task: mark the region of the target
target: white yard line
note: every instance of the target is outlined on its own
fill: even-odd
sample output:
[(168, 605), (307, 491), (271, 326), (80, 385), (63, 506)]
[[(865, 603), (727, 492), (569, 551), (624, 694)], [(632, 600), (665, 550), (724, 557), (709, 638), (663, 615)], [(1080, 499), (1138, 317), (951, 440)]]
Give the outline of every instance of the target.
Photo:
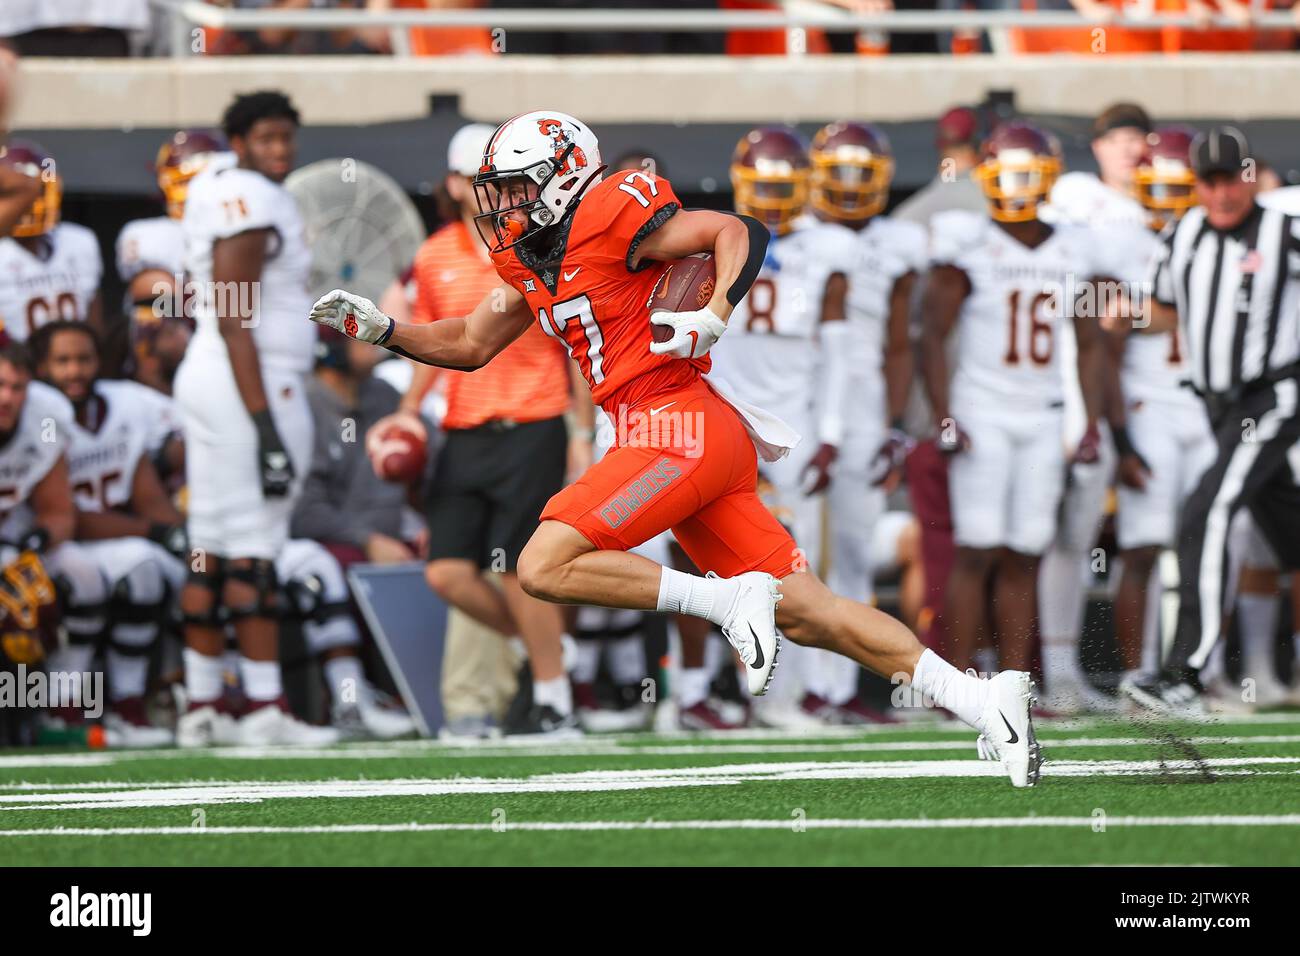
[[(414, 741), (334, 748), (258, 747), (235, 747), (200, 750), (120, 751), (18, 755), (0, 758), (0, 770), (48, 767), (75, 767), (108, 766), (114, 763), (163, 758), (198, 758), (248, 760), (355, 760), (388, 759), (560, 757), (736, 755), (960, 751), (974, 751), (973, 737), (957, 740), (846, 741), (815, 744), (804, 739), (751, 743), (725, 741), (709, 744), (672, 744), (625, 747), (601, 738), (590, 743), (554, 744), (544, 748), (503, 748), (496, 746), (454, 748)], [(1091, 748), (1157, 746), (1162, 741), (1154, 737), (1057, 737), (1047, 734), (1039, 739), (1048, 748)], [(1222, 735), (1179, 738), (1195, 746), (1286, 744), (1300, 743), (1300, 734), (1229, 736)]]
[(1233, 827), (1300, 826), (1300, 814), (1281, 815), (1146, 816), (1108, 816), (1102, 821), (1091, 816), (1003, 817), (903, 819), (767, 819), (647, 821), (584, 821), (465, 823), (353, 824), (294, 826), (257, 826), (54, 828), (0, 830), (0, 838), (43, 837), (174, 836), (219, 836), (281, 834), (356, 834), (446, 832), (522, 832), (724, 830), (767, 830), (797, 832), (801, 830), (927, 830), (938, 829), (1095, 828), (1103, 821), (1106, 829), (1121, 827)]
[[(468, 777), (349, 780), (238, 781), (128, 784), (119, 789), (99, 791), (79, 789), (73, 794), (54, 783), (37, 792), (0, 794), (0, 811), (110, 809), (245, 803), (290, 799), (353, 799), (514, 793), (611, 792), (648, 789), (739, 785), (744, 783), (834, 780), (1002, 777), (1001, 765), (975, 760), (902, 760), (894, 761), (794, 761), (657, 769), (601, 770), (541, 774), (525, 777)], [(1218, 773), (1233, 775), (1270, 773), (1270, 769), (1284, 773), (1300, 773), (1300, 757), (1211, 757), (1200, 761), (1172, 760), (1051, 761), (1044, 766), (1044, 775), (1062, 777), (1097, 777), (1157, 774), (1198, 774), (1209, 768)]]

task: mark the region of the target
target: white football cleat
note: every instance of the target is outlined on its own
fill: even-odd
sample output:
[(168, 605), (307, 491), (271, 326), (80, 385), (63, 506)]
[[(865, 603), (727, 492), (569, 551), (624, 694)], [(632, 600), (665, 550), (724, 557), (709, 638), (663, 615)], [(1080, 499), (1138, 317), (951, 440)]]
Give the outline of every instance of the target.
[[(775, 609), (782, 596), (777, 578), (764, 572), (755, 571), (743, 573), (733, 578), (740, 586), (733, 604), (720, 629), (745, 664), (748, 690), (754, 697), (765, 694), (771, 681), (780, 647), (781, 636), (775, 625)], [(718, 577), (710, 571), (706, 576)]]
[(323, 746), (337, 743), (341, 739), (339, 731), (333, 727), (320, 727), (305, 723), (273, 703), (258, 708), (240, 718), (238, 722), (238, 736), (240, 744), (246, 746)]
[(188, 710), (180, 715), (177, 721), (176, 736), (176, 745), (182, 748), (194, 748), (238, 744), (238, 730), (235, 718), (228, 713), (210, 704)]
[(983, 730), (977, 742), (977, 750), (981, 759), (1000, 761), (1015, 788), (1033, 787), (1039, 780), (1042, 762), (1041, 749), (1036, 739), (1032, 722), (1031, 709), (1034, 702), (1034, 688), (1029, 674), (1022, 671), (1002, 671), (988, 680), (989, 697), (984, 709)]

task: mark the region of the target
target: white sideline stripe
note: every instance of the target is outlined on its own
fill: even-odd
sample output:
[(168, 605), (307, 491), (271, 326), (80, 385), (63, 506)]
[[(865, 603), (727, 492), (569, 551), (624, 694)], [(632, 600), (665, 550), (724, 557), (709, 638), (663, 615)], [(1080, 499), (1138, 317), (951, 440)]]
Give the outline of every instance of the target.
[[(343, 748), (247, 747), (217, 748), (198, 751), (115, 751), (92, 754), (40, 754), (0, 757), (0, 769), (105, 766), (121, 761), (179, 756), (245, 760), (332, 759), (427, 759), (431, 757), (472, 758), (515, 758), (523, 756), (669, 756), (801, 753), (846, 753), (966, 751), (974, 748), (970, 730), (962, 740), (846, 741), (842, 743), (809, 743), (802, 739), (768, 743), (669, 744), (656, 746), (627, 747), (606, 742), (605, 737), (590, 745), (562, 744), (532, 751), (492, 746), (441, 749), (440, 745), (415, 741)], [(1049, 748), (1081, 747), (1086, 748), (1157, 746), (1162, 742), (1156, 737), (1059, 737), (1039, 735), (1040, 743)], [(1300, 743), (1300, 734), (1238, 736), (1204, 736), (1180, 738), (1195, 746), (1286, 744)], [(9, 787), (0, 783), (0, 791)]]
[[(69, 793), (64, 792), (0, 794), (0, 811), (136, 808), (258, 802), (287, 799), (341, 799), (444, 796), (474, 794), (582, 792), (612, 792), (648, 789), (738, 785), (749, 782), (826, 780), (1002, 777), (1004, 773), (999, 763), (970, 760), (935, 760), (927, 761), (821, 762), (786, 762), (661, 769), (602, 770), (544, 774), (521, 778), (470, 777), (360, 780), (274, 781), (241, 781), (214, 785), (210, 782), (168, 787), (130, 786), (119, 791)], [(1044, 775), (1064, 777), (1121, 776), (1157, 773), (1194, 774), (1208, 766), (1228, 774), (1253, 774), (1269, 772), (1250, 768), (1300, 764), (1300, 757), (1212, 758), (1201, 761), (1056, 761), (1045, 764)]]
[(895, 819), (770, 819), (647, 821), (579, 821), (479, 823), (348, 824), (301, 826), (257, 826), (54, 828), (0, 830), (1, 838), (77, 836), (82, 837), (128, 836), (217, 836), (265, 834), (355, 834), (443, 832), (512, 832), (724, 830), (767, 830), (795, 832), (795, 828), (814, 830), (903, 830), (1074, 827), (1091, 829), (1102, 821), (1107, 829), (1114, 827), (1225, 827), (1300, 826), (1300, 814), (1285, 815), (1149, 817), (1088, 816)]

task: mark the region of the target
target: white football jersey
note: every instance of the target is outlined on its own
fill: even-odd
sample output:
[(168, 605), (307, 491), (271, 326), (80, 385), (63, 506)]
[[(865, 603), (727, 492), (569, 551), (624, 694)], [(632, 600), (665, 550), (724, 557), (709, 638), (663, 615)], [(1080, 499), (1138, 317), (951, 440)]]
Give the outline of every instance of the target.
[(1063, 402), (1064, 388), (1058, 343), (1066, 326), (1072, 330), (1071, 305), (1083, 282), (1095, 275), (1094, 239), (1085, 228), (1058, 224), (1046, 240), (1032, 249), (1018, 242), (989, 217), (956, 210), (936, 214), (931, 223), (930, 261), (934, 265), (952, 265), (964, 271), (972, 285), (958, 318), (957, 365), (952, 384), (952, 407), (1026, 406), (1040, 408)]
[(185, 236), (180, 220), (165, 216), (130, 221), (123, 229), (116, 242), (116, 259), (118, 272), (122, 281), (129, 284), (140, 273), (149, 270), (161, 270), (171, 275), (182, 274), (184, 269)]
[[(1122, 390), (1126, 399), (1196, 402), (1195, 393), (1181, 384), (1190, 375), (1179, 332), (1161, 334), (1131, 334), (1127, 338), (1120, 370)], [(1097, 237), (1098, 274), (1121, 282), (1126, 289), (1143, 289), (1151, 273), (1151, 264), (1161, 247), (1159, 235), (1147, 227), (1126, 224), (1094, 230)]]
[(157, 449), (175, 429), (159, 412), (159, 405), (149, 396), (161, 394), (143, 385), (126, 380), (97, 380), (92, 391), (99, 401), (89, 400), (83, 414), (84, 421), (73, 420), (68, 450), (69, 477), (77, 507), (83, 511), (99, 512), (129, 505), (136, 471), (141, 457)]
[(1052, 223), (1069, 223), (1091, 227), (1104, 227), (1124, 225), (1146, 227), (1150, 215), (1137, 199), (1107, 186), (1095, 174), (1083, 172), (1072, 172), (1063, 174), (1054, 185), (1048, 202), (1040, 211), (1041, 220)]
[(770, 241), (766, 260), (750, 291), (732, 312), (726, 333), (710, 351), (714, 373), (731, 385), (741, 399), (794, 421), (802, 421), (814, 406), (819, 355), (817, 340), (826, 285), (832, 273), (848, 273), (854, 235), (845, 227), (802, 217), (791, 232)]
[(922, 273), (927, 265), (927, 236), (924, 228), (912, 222), (877, 216), (856, 234), (851, 253), (848, 289), (847, 311), (850, 333), (850, 367), (857, 381), (861, 381), (870, 394), (852, 396), (854, 407), (885, 409), (885, 392), (883, 373), (884, 348), (889, 320), (892, 292), (898, 279), (910, 272)]
[[(196, 300), (196, 333), (190, 348), (229, 360), (217, 323), (216, 304), (222, 299), (251, 317), (253, 336), (262, 366), (304, 373), (311, 370), (314, 358), (315, 326), (306, 318), (314, 301), (308, 289), (312, 259), (306, 240), (304, 223), (295, 199), (284, 187), (253, 171), (233, 166), (227, 158), (215, 160), (190, 182), (182, 225), (185, 238), (185, 272)], [(266, 262), (255, 289), (226, 290), (213, 288), (213, 247), (218, 240), (256, 229), (272, 230)]]
[(67, 449), (73, 422), (73, 407), (59, 391), (40, 382), (34, 381), (29, 384), (18, 426), (8, 442), (0, 448), (0, 538), (11, 540), (31, 531), (33, 514), (27, 502), (34, 489), (50, 472)]
[(43, 258), (30, 252), (12, 237), (0, 238), (0, 319), (5, 333), (14, 341), (26, 341), (37, 328), (56, 319), (85, 320), (99, 288), (103, 267), (98, 242), (92, 230), (78, 224), (62, 222), (47, 234), (49, 255)]

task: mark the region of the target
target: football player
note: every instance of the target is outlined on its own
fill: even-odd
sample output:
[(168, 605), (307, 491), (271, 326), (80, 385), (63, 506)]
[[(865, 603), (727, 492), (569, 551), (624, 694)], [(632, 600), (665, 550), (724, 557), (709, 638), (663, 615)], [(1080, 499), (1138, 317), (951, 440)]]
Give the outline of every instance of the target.
[(85, 323), (58, 319), (39, 328), (30, 343), (39, 376), (62, 393), (74, 408), (67, 450), (68, 473), (77, 509), (76, 535), (82, 551), (94, 561), (109, 587), (107, 663), (110, 703), (104, 722), (128, 746), (162, 746), (173, 742), (171, 731), (153, 726), (147, 717), (144, 700), (149, 660), (159, 636), (169, 593), (174, 594), (183, 584), (188, 553), (183, 518), (170, 501), (151, 459), (174, 430), (168, 416), (159, 414), (152, 390), (132, 381), (99, 379), (99, 340), (93, 328)]
[(103, 268), (98, 242), (93, 232), (84, 226), (61, 221), (62, 182), (52, 158), (34, 143), (14, 140), (0, 151), (0, 164), (41, 184), (39, 194), (0, 242), (0, 329), (9, 341), (26, 341), (39, 326), (55, 319), (88, 321), (99, 330), (101, 326), (101, 301), (99, 289)]
[[(1040, 607), (1044, 673), (1048, 695), (1043, 704), (1053, 712), (1072, 713), (1084, 709), (1114, 711), (1117, 702), (1095, 690), (1082, 673), (1078, 648), (1083, 623), (1086, 587), (1092, 578), (1092, 552), (1101, 529), (1108, 491), (1115, 471), (1116, 456), (1106, 420), (1123, 416), (1123, 404), (1109, 350), (1104, 350), (1102, 409), (1104, 413), (1099, 432), (1097, 461), (1071, 464), (1056, 537), (1043, 560), (1040, 581)], [(1078, 171), (1066, 173), (1055, 184), (1043, 214), (1044, 220), (1093, 228), (1100, 233), (1135, 236), (1138, 243), (1144, 242), (1148, 215), (1136, 198), (1134, 175), (1146, 151), (1151, 122), (1145, 111), (1135, 104), (1119, 103), (1104, 110), (1093, 123), (1092, 151), (1101, 175)], [(1075, 341), (1068, 328), (1060, 341), (1063, 372), (1066, 376), (1064, 438), (1067, 454), (1092, 437), (1086, 435), (1088, 423), (1081, 386), (1075, 374)], [(1111, 272), (1130, 275), (1135, 263), (1119, 260)], [(1110, 261), (1113, 248), (1104, 240), (1094, 247)]]
[(58, 583), (62, 607), (61, 621), (68, 642), (50, 657), (49, 670), (65, 675), (70, 691), (81, 694), (81, 705), (65, 700), (59, 710), (61, 720), (81, 722), (90, 707), (97, 712), (104, 702), (89, 700), (79, 678), (88, 671), (104, 626), (104, 609), (108, 596), (106, 583), (95, 563), (73, 539), (76, 522), (66, 452), (72, 429), (72, 408), (57, 390), (33, 380), (30, 357), (24, 343), (8, 343), (0, 347), (0, 539), (39, 556), (50, 577)]
[[(839, 435), (836, 480), (829, 486), (830, 524), (830, 568), (827, 583), (835, 592), (859, 601), (870, 601), (873, 595), (871, 554), (874, 528), (885, 507), (885, 487), (896, 485), (911, 441), (901, 426), (913, 375), (909, 327), (910, 305), (917, 275), (926, 267), (926, 234), (922, 226), (883, 215), (894, 171), (894, 158), (885, 133), (867, 123), (839, 122), (825, 126), (813, 137), (811, 205), (817, 217), (847, 227), (856, 234), (849, 262), (845, 351), (848, 359), (847, 403), (840, 409), (826, 409), (830, 434)], [(819, 655), (826, 676), (826, 705), (841, 722), (871, 722), (877, 716), (857, 698), (858, 669), (842, 657)]]
[(186, 297), (184, 281), (184, 235), (181, 224), (189, 182), (228, 148), (217, 134), (202, 130), (177, 131), (160, 149), (155, 164), (158, 184), (166, 203), (167, 215), (129, 221), (115, 242), (118, 274), (127, 287), (126, 303), (134, 361), (134, 379), (171, 395), (174, 377), (192, 333), (193, 318), (186, 314)]
[(241, 652), (240, 672), (250, 711), (240, 718), (241, 737), (267, 742), (326, 743), (338, 739), (334, 729), (311, 727), (292, 718), (283, 704), (276, 619), (280, 591), (274, 562), (286, 540), (294, 500), (309, 463), (313, 427), (303, 379), (312, 368), (315, 334), (299, 320), (309, 302), (307, 290), (311, 260), (300, 210), (282, 183), (294, 165), (299, 115), (287, 98), (276, 91), (238, 95), (225, 114), (222, 126), (234, 153), (214, 158), (188, 185), (182, 228), (186, 242), (185, 274), (196, 295), (196, 330), (177, 373), (175, 391), (185, 433), (189, 541), (196, 554), (180, 601), (186, 625), (186, 684), (189, 712), (181, 717), (177, 733), (199, 741), (219, 718), (225, 619), (233, 621)]
[[(1173, 548), (1181, 504), (1217, 454), (1214, 438), (1200, 400), (1185, 383), (1188, 374), (1177, 330), (1161, 334), (1107, 337), (1119, 372), (1123, 400), (1119, 413), (1111, 416), (1112, 433), (1119, 456), (1116, 530), (1123, 567), (1115, 606), (1117, 642), (1126, 677), (1141, 671), (1154, 672), (1158, 663), (1158, 615), (1148, 609), (1148, 586), (1161, 550)], [(1149, 138), (1148, 152), (1134, 176), (1137, 195), (1150, 218), (1143, 227), (1125, 223), (1098, 230), (1112, 265), (1109, 273), (1136, 290), (1149, 276), (1151, 262), (1161, 246), (1157, 233), (1196, 204), (1189, 152), (1196, 130), (1172, 125), (1156, 130)]]
[[(964, 674), (920, 643), (900, 622), (867, 606), (832, 594), (804, 564), (801, 551), (756, 494), (758, 453), (771, 463), (780, 460), (799, 439), (788, 425), (707, 378), (711, 350), (764, 265), (769, 225), (753, 217), (682, 208), (667, 180), (639, 170), (604, 178), (598, 138), (585, 124), (564, 113), (536, 110), (505, 122), (490, 139), (475, 186), (481, 210), (479, 222), (502, 282), (468, 316), (420, 326), (399, 325), (365, 299), (337, 289), (318, 299), (309, 318), (420, 361), (471, 370), (482, 366), (534, 321), (565, 342), (607, 415), (637, 424), (600, 462), (550, 500), (518, 566), (525, 590), (546, 600), (691, 614), (717, 623), (743, 662), (749, 692), (761, 696), (769, 687), (781, 634), (802, 645), (838, 651), (882, 675), (896, 675), (979, 731), (979, 755), (1000, 761), (1016, 787), (1035, 784), (1041, 760), (1030, 713), (1031, 679), (1024, 671), (1005, 671), (988, 681)], [(716, 271), (714, 295), (702, 310), (647, 314), (651, 294), (671, 262), (698, 253), (711, 253)], [(628, 550), (669, 527), (704, 577), (667, 568)], [(653, 341), (651, 322), (671, 333), (665, 341)], [(684, 421), (702, 441), (686, 440)]]
[[(790, 528), (803, 551), (799, 559), (817, 569), (822, 557), (822, 515), (843, 436), (843, 410), (848, 382), (847, 257), (853, 235), (842, 226), (822, 222), (807, 213), (812, 170), (807, 143), (793, 128), (762, 127), (745, 134), (732, 154), (731, 173), (737, 213), (759, 220), (772, 234), (762, 266), (747, 296), (739, 302), (728, 324), (731, 335), (713, 355), (713, 375), (727, 383), (743, 401), (771, 409), (800, 434), (816, 437), (794, 449), (790, 455), (762, 467), (778, 498), (790, 511)], [(832, 695), (816, 650), (787, 649), (786, 667), (796, 669), (787, 692), (755, 704), (754, 717), (764, 724), (801, 726), (835, 717), (827, 698)], [(856, 687), (856, 665), (846, 659)], [(803, 684), (803, 698), (794, 693)]]
[[(1038, 561), (1052, 539), (1065, 480), (1065, 461), (1060, 444), (1063, 392), (1059, 339), (1071, 323), (1078, 341), (1078, 362), (1092, 439), (1080, 445), (1079, 459), (1096, 458), (1096, 425), (1101, 349), (1096, 318), (1073, 308), (1073, 295), (1093, 273), (1091, 236), (1077, 227), (1047, 225), (1037, 214), (1060, 170), (1059, 145), (1031, 123), (1015, 121), (997, 127), (983, 146), (983, 160), (973, 173), (988, 198), (987, 216), (957, 210), (937, 214), (931, 222), (931, 265), (923, 302), (925, 376), (942, 450), (951, 455), (950, 479), (956, 558), (947, 589), (945, 615), (957, 663), (968, 666), (989, 612), (988, 590), (993, 577), (992, 614), (1002, 668), (1028, 669), (1035, 627)], [(955, 373), (950, 386), (944, 343), (955, 326), (960, 334)]]

